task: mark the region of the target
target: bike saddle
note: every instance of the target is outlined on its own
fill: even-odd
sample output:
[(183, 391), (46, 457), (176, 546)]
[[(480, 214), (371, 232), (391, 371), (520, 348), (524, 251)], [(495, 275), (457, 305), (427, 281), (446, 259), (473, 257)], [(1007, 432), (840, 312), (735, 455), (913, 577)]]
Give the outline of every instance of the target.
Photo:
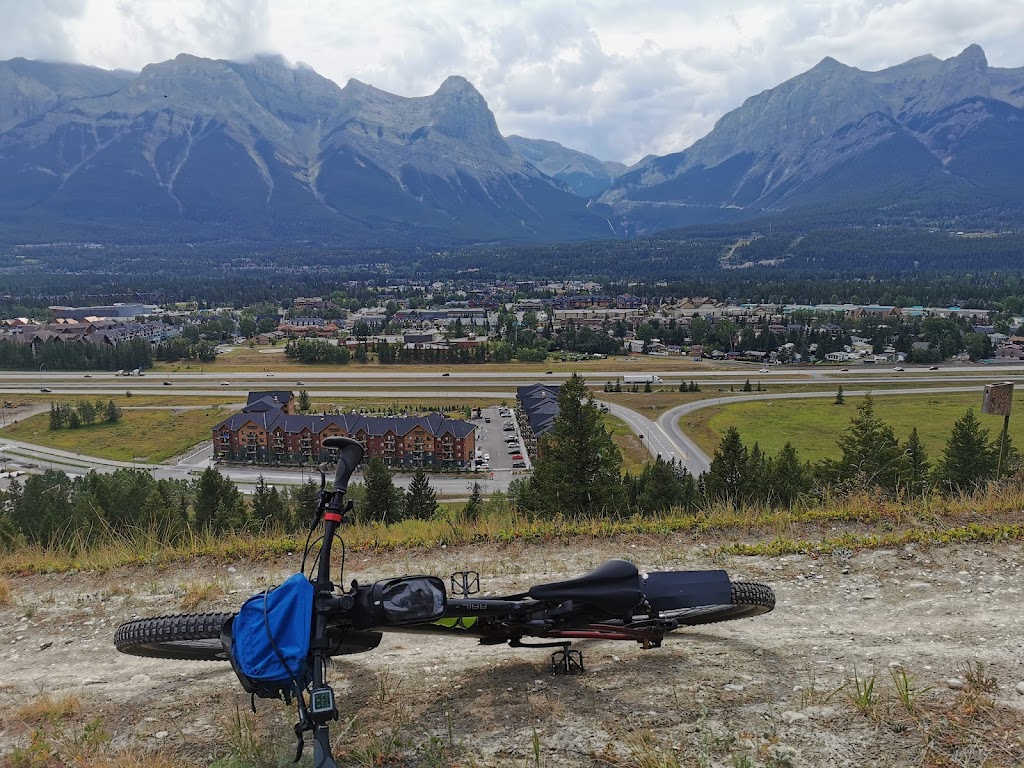
[(619, 559), (612, 559), (604, 563), (589, 573), (577, 578), (559, 582), (537, 585), (530, 588), (527, 594), (534, 599), (544, 601), (562, 601), (571, 600), (592, 605), (611, 614), (621, 614), (635, 607), (643, 600), (638, 569), (632, 562)]

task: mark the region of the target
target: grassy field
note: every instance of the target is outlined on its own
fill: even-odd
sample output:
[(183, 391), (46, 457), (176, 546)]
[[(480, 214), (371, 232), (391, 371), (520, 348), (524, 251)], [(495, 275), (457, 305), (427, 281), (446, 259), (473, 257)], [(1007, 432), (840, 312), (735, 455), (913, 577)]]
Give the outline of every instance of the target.
[(0, 431), (0, 438), (7, 438), (129, 463), (135, 458), (152, 463), (160, 462), (179, 454), (199, 442), (209, 439), (212, 427), (227, 415), (227, 411), (214, 407), (197, 410), (176, 411), (168, 410), (125, 411), (122, 419), (114, 424), (102, 423), (74, 430), (49, 431), (49, 414), (39, 414)]
[(623, 469), (634, 474), (639, 473), (651, 458), (650, 454), (637, 436), (627, 425), (624, 421), (610, 414), (605, 414), (603, 417), (606, 428), (610, 431), (614, 442), (623, 455)]
[[(824, 458), (839, 458), (837, 440), (850, 423), (862, 398), (847, 398), (844, 406), (836, 406), (830, 398), (736, 403), (710, 407), (684, 416), (680, 423), (682, 427), (708, 455), (712, 455), (720, 440), (731, 425), (737, 427), (745, 444), (757, 442), (769, 455), (778, 452), (787, 441), (792, 442), (802, 460), (815, 461)], [(885, 397), (884, 393), (874, 394), (876, 415), (890, 425), (901, 440), (906, 438), (915, 425), (930, 457), (934, 459), (942, 450), (954, 423), (970, 408), (974, 409), (983, 427), (990, 430), (990, 438), (996, 438), (1002, 426), (1001, 418), (980, 414), (981, 397), (979, 393), (942, 393)], [(1019, 417), (1010, 422), (1010, 435), (1017, 445), (1024, 444), (1024, 424)], [(1021, 402), (1023, 396), (1019, 395), (1014, 401)]]

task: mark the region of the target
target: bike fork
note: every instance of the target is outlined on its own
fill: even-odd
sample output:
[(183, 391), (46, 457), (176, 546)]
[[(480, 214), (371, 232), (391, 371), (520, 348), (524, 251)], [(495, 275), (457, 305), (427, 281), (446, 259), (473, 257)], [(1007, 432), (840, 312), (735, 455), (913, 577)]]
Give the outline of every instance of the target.
[(333, 757), (330, 742), (329, 731), (328, 726), (323, 726), (316, 726), (313, 731), (313, 753), (314, 757), (313, 764), (314, 768), (339, 768)]

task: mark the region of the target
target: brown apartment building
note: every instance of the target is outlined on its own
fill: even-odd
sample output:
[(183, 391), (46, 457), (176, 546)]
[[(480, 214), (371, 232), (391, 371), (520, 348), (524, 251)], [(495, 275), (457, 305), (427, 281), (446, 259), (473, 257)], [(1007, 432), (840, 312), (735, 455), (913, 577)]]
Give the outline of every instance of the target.
[(242, 412), (233, 415), (212, 428), (214, 458), (225, 461), (263, 465), (308, 465), (334, 459), (336, 452), (322, 447), (323, 438), (335, 435), (351, 437), (363, 445), (368, 455), (380, 457), (388, 466), (401, 467), (465, 468), (472, 466), (475, 449), (475, 426), (462, 420), (448, 418), (438, 413), (417, 417), (375, 417), (354, 413), (335, 415), (306, 415), (289, 413), (287, 409), (292, 403), (282, 404), (280, 397), (252, 398)]

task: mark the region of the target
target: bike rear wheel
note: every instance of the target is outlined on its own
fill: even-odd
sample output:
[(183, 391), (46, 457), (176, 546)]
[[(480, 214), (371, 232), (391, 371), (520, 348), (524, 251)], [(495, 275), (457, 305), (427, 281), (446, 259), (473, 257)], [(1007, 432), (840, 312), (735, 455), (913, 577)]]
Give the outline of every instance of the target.
[(771, 587), (763, 584), (751, 582), (734, 581), (731, 585), (731, 602), (727, 605), (715, 605), (699, 606), (663, 611), (659, 613), (660, 618), (674, 619), (682, 626), (694, 626), (738, 619), (770, 612), (775, 606), (775, 595)]
[(171, 615), (133, 620), (120, 626), (115, 633), (115, 646), (119, 651), (127, 654), (145, 657), (178, 660), (209, 661), (224, 661), (229, 659), (220, 641), (222, 627), (227, 620), (233, 617), (235, 613), (204, 613)]

